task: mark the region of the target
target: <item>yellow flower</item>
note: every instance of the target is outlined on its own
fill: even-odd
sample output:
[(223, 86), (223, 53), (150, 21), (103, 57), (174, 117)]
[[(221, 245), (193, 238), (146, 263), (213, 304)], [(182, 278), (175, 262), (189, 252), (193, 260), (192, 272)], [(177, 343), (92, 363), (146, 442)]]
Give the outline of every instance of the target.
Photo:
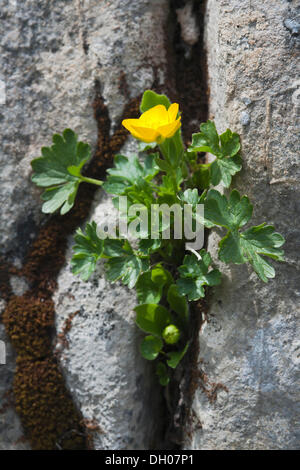
[(174, 103), (168, 108), (168, 111), (164, 105), (158, 105), (148, 110), (141, 115), (139, 119), (126, 119), (122, 121), (122, 125), (136, 138), (144, 142), (149, 143), (153, 142), (162, 143), (167, 138), (172, 137), (181, 125), (181, 117), (177, 118), (179, 106), (178, 103)]

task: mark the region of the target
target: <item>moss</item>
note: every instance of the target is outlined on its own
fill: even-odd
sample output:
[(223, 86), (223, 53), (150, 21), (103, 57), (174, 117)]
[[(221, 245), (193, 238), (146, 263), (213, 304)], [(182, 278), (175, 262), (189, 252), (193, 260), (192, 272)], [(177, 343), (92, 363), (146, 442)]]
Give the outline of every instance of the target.
[(3, 322), (11, 341), (17, 352), (17, 365), (13, 384), (14, 402), (17, 411), (21, 419), (25, 432), (33, 449), (43, 449), (47, 450), (62, 449), (83, 449), (87, 447), (87, 435), (82, 424), (82, 417), (75, 407), (71, 397), (65, 386), (63, 375), (52, 353), (51, 338), (51, 331), (54, 321), (54, 305), (52, 300), (34, 296), (31, 291), (25, 295), (20, 297), (15, 296), (10, 299), (3, 314)]
[(54, 306), (52, 300), (33, 298), (27, 295), (20, 297), (12, 297), (8, 304), (3, 316), (3, 322), (11, 341), (17, 352), (18, 356), (23, 359), (28, 358), (41, 358), (51, 353), (51, 343), (50, 330), (53, 325), (54, 319)]
[(66, 390), (63, 378), (60, 370), (54, 358), (48, 357), (42, 360), (31, 361), (18, 358), (14, 384), (15, 405), (22, 422), (25, 426), (26, 430), (30, 437), (30, 442), (33, 449), (53, 450), (58, 449), (86, 449), (86, 437), (84, 428), (80, 423), (79, 416), (70, 396)]

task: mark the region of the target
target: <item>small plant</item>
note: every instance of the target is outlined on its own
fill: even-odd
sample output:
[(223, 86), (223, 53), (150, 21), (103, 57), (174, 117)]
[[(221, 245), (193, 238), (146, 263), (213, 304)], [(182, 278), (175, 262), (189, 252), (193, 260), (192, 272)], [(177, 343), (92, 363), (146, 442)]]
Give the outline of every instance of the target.
[[(84, 231), (78, 229), (75, 236), (74, 254), (72, 260), (72, 271), (86, 281), (93, 271), (99, 259), (105, 259), (106, 278), (112, 282), (121, 281), (131, 289), (135, 287), (139, 304), (135, 308), (137, 326), (147, 334), (140, 345), (141, 354), (145, 359), (157, 362), (156, 371), (161, 385), (167, 385), (170, 379), (170, 369), (175, 369), (189, 348), (189, 303), (205, 297), (205, 286), (215, 286), (221, 282), (221, 272), (212, 268), (212, 256), (201, 246), (191, 244), (190, 232), (195, 238), (204, 226), (209, 229), (215, 226), (222, 227), (225, 233), (219, 244), (218, 258), (223, 262), (239, 264), (250, 263), (260, 279), (265, 282), (275, 276), (275, 270), (265, 257), (283, 262), (283, 250), (284, 238), (270, 225), (263, 224), (243, 229), (252, 217), (253, 208), (247, 196), (241, 196), (235, 188), (228, 197), (213, 188), (221, 183), (228, 188), (234, 175), (241, 170), (240, 137), (228, 129), (219, 136), (212, 120), (201, 124), (199, 133), (193, 135), (190, 147), (184, 148), (180, 130), (181, 120), (177, 103), (171, 104), (167, 97), (148, 90), (144, 93), (140, 108), (142, 113), (139, 119), (124, 119), (123, 124), (139, 142), (140, 155), (115, 155), (114, 168), (108, 169), (106, 182), (85, 177), (81, 173), (83, 166), (90, 158), (90, 146), (78, 141), (75, 133), (68, 128), (60, 135), (53, 135), (53, 146), (42, 148), (42, 156), (32, 161), (33, 181), (39, 186), (47, 188), (41, 197), (44, 201), (42, 209), (44, 213), (51, 213), (59, 209), (63, 215), (73, 207), (79, 185), (82, 181), (102, 186), (104, 191), (114, 196), (113, 201), (119, 210), (123, 228), (119, 225), (113, 232), (105, 233), (98, 228), (95, 222), (88, 223)], [(207, 152), (217, 157), (211, 164), (200, 163), (199, 152)], [(182, 221), (182, 215), (190, 220), (190, 228), (186, 231), (186, 220)], [(123, 230), (129, 219), (129, 230)], [(134, 234), (136, 241), (130, 240)]]

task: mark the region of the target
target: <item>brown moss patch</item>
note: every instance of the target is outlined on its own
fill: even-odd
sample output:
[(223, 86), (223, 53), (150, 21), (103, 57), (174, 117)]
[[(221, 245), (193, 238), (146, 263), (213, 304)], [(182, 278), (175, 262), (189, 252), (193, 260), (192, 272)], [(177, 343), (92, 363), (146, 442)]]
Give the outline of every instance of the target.
[(3, 322), (11, 341), (17, 352), (18, 356), (23, 359), (28, 358), (41, 358), (51, 353), (51, 338), (50, 334), (54, 321), (54, 306), (51, 299), (36, 298), (26, 295), (19, 297), (12, 297), (8, 304), (3, 316)]
[(33, 449), (53, 450), (58, 449), (82, 449), (86, 448), (86, 434), (83, 426), (80, 426), (78, 419), (78, 413), (69, 394), (66, 389), (63, 377), (59, 367), (53, 358), (47, 357), (46, 359), (34, 361), (18, 358), (14, 384), (15, 403), (16, 409), (23, 423), (26, 423), (26, 430), (30, 438), (30, 442)]

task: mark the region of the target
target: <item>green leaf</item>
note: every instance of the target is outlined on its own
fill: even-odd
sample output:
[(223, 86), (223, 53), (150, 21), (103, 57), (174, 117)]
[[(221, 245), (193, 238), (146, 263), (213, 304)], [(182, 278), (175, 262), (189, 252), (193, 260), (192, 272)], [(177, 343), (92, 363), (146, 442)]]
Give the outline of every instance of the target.
[(243, 232), (228, 233), (220, 242), (219, 258), (226, 263), (232, 262), (238, 264), (250, 262), (254, 270), (262, 281), (267, 282), (269, 278), (275, 278), (275, 269), (260, 255), (267, 256), (278, 261), (283, 261), (284, 252), (279, 248), (284, 244), (285, 240), (279, 233), (275, 232), (274, 227), (263, 223), (258, 226), (254, 226)]
[(210, 185), (211, 174), (210, 173), (210, 168), (211, 164), (202, 164), (198, 165), (196, 170), (193, 173), (191, 180), (192, 185), (197, 188), (200, 189), (208, 189)]
[(168, 366), (174, 369), (178, 366), (179, 363), (182, 359), (186, 353), (188, 349), (189, 345), (189, 343), (187, 343), (183, 350), (179, 351), (168, 352), (169, 361), (168, 359), (167, 362)]
[(121, 177), (108, 177), (104, 184), (103, 183), (103, 188), (107, 193), (117, 195), (124, 195), (126, 190), (130, 184), (125, 180)]
[(220, 153), (219, 138), (214, 122), (208, 120), (206, 123), (201, 124), (200, 128), (201, 132), (196, 134), (192, 134), (192, 145), (188, 148), (188, 152), (207, 152), (211, 153), (215, 155)]
[(143, 164), (143, 177), (144, 177), (146, 181), (150, 181), (158, 174), (159, 170), (159, 168), (156, 162), (159, 155), (158, 153), (150, 153), (152, 154), (147, 154)]
[(230, 187), (232, 176), (242, 169), (242, 161), (240, 156), (238, 153), (240, 149), (240, 139), (238, 134), (234, 133), (229, 129), (219, 136), (216, 130), (215, 124), (211, 121), (208, 121), (201, 125), (200, 128), (201, 132), (192, 136), (192, 145), (189, 147), (188, 152), (208, 152), (216, 156), (216, 160), (214, 160), (210, 166), (211, 183), (216, 186), (222, 181), (225, 187)]
[(159, 204), (166, 203), (170, 205), (174, 203), (178, 202), (176, 195), (180, 188), (180, 184), (181, 184), (183, 180), (181, 168), (178, 167), (177, 169), (171, 171), (174, 171), (173, 176), (169, 174), (162, 176), (162, 182), (159, 186), (157, 192), (159, 197), (157, 201)]
[(168, 172), (172, 171), (172, 168), (170, 164), (165, 160), (163, 160), (157, 157), (156, 160), (155, 159), (157, 165), (160, 169), (161, 170), (168, 173)]
[(154, 304), (158, 304), (161, 298), (162, 294), (162, 286), (155, 283), (152, 280), (150, 270), (140, 276), (136, 285), (137, 296), (140, 304), (150, 303)]
[(199, 202), (199, 198), (198, 191), (195, 187), (194, 189), (188, 189), (184, 191), (185, 192), (179, 194), (179, 197), (181, 201), (187, 204), (191, 204), (193, 207), (197, 205)]
[[(193, 212), (192, 210), (192, 215), (193, 219), (197, 220), (197, 222), (209, 228), (213, 227), (215, 224), (211, 222), (208, 218), (204, 217), (197, 212), (197, 204), (204, 204), (205, 199), (206, 195), (206, 191), (205, 191), (199, 196), (198, 190), (199, 189), (196, 188), (192, 189), (188, 189), (183, 192), (178, 194), (179, 199), (185, 204), (189, 204), (192, 206)], [(204, 215), (205, 217), (205, 212)]]
[(104, 248), (104, 252), (105, 256), (111, 258), (118, 257), (122, 257), (123, 255), (132, 254), (133, 252), (129, 244), (125, 244), (124, 240), (120, 239), (114, 239), (106, 238), (105, 241)]
[(157, 265), (151, 272), (151, 278), (154, 283), (160, 286), (170, 285), (173, 281), (173, 278), (170, 272), (159, 265)]
[(230, 195), (229, 200), (227, 200), (226, 196), (220, 194), (217, 190), (211, 189), (208, 192), (204, 202), (204, 213), (205, 219), (216, 225), (222, 226), (232, 230), (238, 229), (247, 223), (251, 219), (253, 208), (247, 196), (241, 197), (237, 190), (233, 190)]
[(232, 262), (232, 263), (237, 264), (242, 264), (247, 261), (243, 254), (240, 242), (240, 235), (238, 231), (233, 232), (229, 231), (226, 235), (219, 243), (219, 251), (218, 253), (219, 259), (228, 264)]
[(280, 234), (274, 231), (274, 227), (270, 225), (264, 223), (258, 226), (254, 226), (245, 231), (241, 233), (241, 239), (242, 237), (244, 247), (247, 247), (247, 244), (251, 244), (252, 247), (256, 247), (256, 252), (270, 257), (276, 260), (283, 261), (283, 250), (278, 250), (285, 242), (284, 237)]
[(103, 240), (99, 239), (96, 232), (97, 226), (95, 222), (93, 222), (90, 224), (88, 223), (85, 228), (86, 234), (84, 234), (79, 228), (76, 232), (75, 239), (75, 244), (73, 247), (74, 254), (71, 261), (72, 271), (75, 274), (80, 274), (82, 279), (86, 281), (90, 276), (95, 269), (98, 259), (101, 258), (103, 251)]
[(127, 183), (134, 184), (137, 180), (143, 176), (143, 169), (136, 155), (132, 155), (128, 157), (121, 155), (115, 155), (114, 160), (114, 168), (107, 169), (107, 173), (112, 177), (119, 178), (127, 182)]
[(147, 143), (139, 141), (138, 144), (138, 148), (139, 152), (146, 152), (148, 150), (155, 149), (157, 147), (157, 143), (155, 142)]
[(186, 318), (188, 313), (188, 305), (185, 297), (179, 293), (178, 286), (175, 284), (171, 284), (168, 290), (167, 297), (168, 302), (172, 310), (179, 314), (181, 318)]
[[(150, 154), (146, 156), (144, 163), (141, 163), (136, 155), (131, 155), (129, 158), (122, 155), (116, 155), (114, 160), (115, 166), (107, 171), (108, 175), (107, 180), (103, 185), (103, 189), (110, 194), (122, 195), (127, 196), (128, 207), (129, 206), (136, 203), (141, 203), (149, 207), (154, 202), (153, 189), (150, 183), (151, 181), (159, 171), (159, 169), (155, 162), (157, 154)], [(114, 203), (118, 205), (118, 201), (114, 201)]]
[(231, 129), (227, 129), (224, 133), (220, 135), (221, 149), (222, 156), (227, 156), (232, 157), (234, 156), (239, 152), (240, 148), (240, 138), (238, 134), (236, 133), (232, 133)]
[(180, 274), (180, 278), (177, 281), (178, 290), (181, 295), (186, 295), (191, 302), (205, 296), (204, 285), (214, 286), (219, 284), (221, 280), (221, 273), (216, 269), (209, 272), (209, 267), (211, 263), (211, 256), (204, 249), (200, 251), (201, 260), (198, 260), (195, 255), (186, 255), (183, 262), (183, 265), (178, 268)]
[(261, 255), (267, 256), (279, 261), (283, 261), (283, 251), (279, 249), (284, 243), (284, 238), (278, 233), (276, 233), (273, 226), (268, 226), (264, 223), (258, 226), (254, 226), (241, 233), (239, 229), (248, 223), (252, 215), (253, 208), (246, 196), (241, 197), (237, 190), (232, 191), (228, 200), (216, 190), (210, 190), (205, 199), (205, 219), (209, 220), (210, 222), (227, 228), (228, 232), (222, 239), (219, 244), (219, 257), (222, 262), (229, 263), (241, 264), (249, 262), (262, 281), (266, 282), (275, 276), (275, 270)]
[(125, 253), (121, 256), (109, 258), (105, 266), (107, 279), (112, 282), (120, 280), (131, 289), (134, 287), (138, 279), (141, 274), (149, 269), (149, 260), (141, 258), (134, 253)]
[(72, 259), (73, 272), (81, 274), (82, 278), (86, 280), (94, 270), (98, 259), (102, 257), (107, 259), (105, 266), (107, 279), (112, 282), (120, 280), (130, 288), (134, 287), (140, 275), (149, 269), (149, 261), (148, 257), (140, 257), (131, 247), (128, 240), (112, 239), (107, 238), (103, 240), (99, 239), (96, 232), (97, 227), (95, 221), (91, 224), (87, 224), (86, 229), (86, 235), (79, 229), (75, 237), (76, 244), (74, 247), (75, 254)]
[(61, 207), (61, 214), (65, 214), (73, 207), (79, 184), (82, 181), (81, 176), (81, 170), (84, 164), (89, 160), (91, 155), (90, 146), (82, 142), (77, 142), (77, 136), (71, 129), (66, 129), (61, 136), (57, 134), (53, 135), (53, 145), (50, 147), (42, 147), (42, 156), (33, 160), (31, 164), (34, 172), (32, 177), (32, 181), (39, 186), (49, 188), (43, 193), (42, 198), (45, 202), (42, 207), (43, 213), (52, 213)]
[(163, 347), (163, 341), (159, 338), (152, 336), (146, 336), (141, 344), (140, 351), (141, 349), (141, 354), (145, 359), (150, 360), (154, 360), (158, 356), (160, 352)]
[(141, 112), (143, 113), (151, 108), (160, 104), (165, 106), (168, 109), (171, 104), (170, 100), (168, 99), (166, 95), (161, 94), (158, 94), (151, 90), (146, 90), (143, 95), (142, 100), (140, 107)]
[(241, 170), (242, 166), (242, 161), (240, 155), (235, 156), (230, 158), (218, 158), (213, 161), (210, 167), (211, 179), (212, 184), (215, 186), (219, 184), (222, 181), (225, 187), (228, 188), (231, 184), (232, 176)]
[(137, 325), (144, 331), (151, 334), (156, 336), (161, 337), (164, 329), (171, 321), (171, 316), (167, 309), (161, 305), (153, 304), (143, 304), (138, 306), (133, 309), (137, 312), (136, 321)]
[(147, 255), (151, 254), (158, 250), (160, 248), (161, 244), (161, 240), (159, 239), (140, 239), (139, 242), (139, 250), (142, 254)]
[(156, 374), (158, 375), (159, 379), (161, 385), (164, 386), (168, 385), (170, 379), (166, 365), (162, 362), (158, 362), (157, 366), (156, 367)]

